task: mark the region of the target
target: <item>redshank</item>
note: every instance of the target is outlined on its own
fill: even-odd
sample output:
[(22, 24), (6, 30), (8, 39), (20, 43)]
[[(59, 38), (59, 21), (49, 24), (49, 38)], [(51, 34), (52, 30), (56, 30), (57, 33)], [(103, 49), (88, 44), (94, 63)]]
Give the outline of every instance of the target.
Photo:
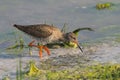
[[(35, 47), (39, 48), (39, 55), (41, 59), (42, 57), (42, 50), (43, 48), (46, 52), (47, 50), (48, 55), (50, 55), (50, 51), (49, 50), (45, 45), (46, 44), (58, 41), (65, 42), (72, 42), (78, 45), (78, 47), (81, 51), (82, 53), (83, 51), (78, 42), (77, 36), (72, 32), (64, 33), (62, 33), (60, 29), (56, 27), (55, 27), (52, 25), (42, 24), (28, 25), (20, 25), (14, 24), (13, 26), (27, 34), (33, 37), (34, 39), (36, 39), (29, 43), (30, 48), (31, 47)], [(39, 43), (40, 41), (40, 45), (37, 45), (33, 43), (36, 41)]]

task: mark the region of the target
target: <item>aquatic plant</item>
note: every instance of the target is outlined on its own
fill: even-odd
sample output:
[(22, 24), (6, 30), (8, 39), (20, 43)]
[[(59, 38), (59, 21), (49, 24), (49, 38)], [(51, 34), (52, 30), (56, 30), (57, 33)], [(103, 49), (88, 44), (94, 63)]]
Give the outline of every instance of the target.
[(110, 9), (114, 4), (110, 2), (105, 2), (107, 3), (100, 3), (96, 4), (96, 9), (100, 10), (105, 9)]
[[(12, 35), (14, 36), (13, 40), (11, 39), (10, 41), (11, 41), (11, 43), (15, 43), (12, 45), (7, 47), (6, 50), (10, 51), (11, 50), (11, 51), (13, 50), (18, 53), (24, 50), (24, 48), (28, 48), (28, 46), (25, 43), (24, 39), (24, 40), (22, 35), (17, 31), (16, 30), (12, 32)], [(12, 41), (11, 40), (12, 40)]]
[(78, 47), (77, 44), (76, 44), (72, 42), (67, 42), (63, 45), (67, 48), (67, 47), (70, 48), (68, 47), (77, 48)]
[(91, 28), (87, 27), (83, 28), (79, 28), (74, 30), (73, 33), (77, 34), (75, 35), (78, 36), (79, 31), (87, 30), (90, 31), (95, 31)]
[(31, 76), (40, 75), (41, 71), (41, 70), (36, 67), (38, 66), (36, 66), (34, 61), (30, 61), (29, 64), (30, 65), (29, 68), (30, 66), (28, 73), (27, 71), (27, 76)]
[(17, 41), (15, 41), (15, 44), (11, 46), (10, 46), (7, 48), (5, 49), (9, 50), (12, 49), (16, 49), (16, 48), (20, 50), (23, 50), (24, 47), (28, 47), (24, 44), (24, 42), (23, 38), (21, 38)]
[(30, 77), (26, 77), (27, 79), (33, 80), (34, 77), (34, 79), (45, 80), (80, 80), (78, 79), (87, 80), (97, 80), (95, 79), (100, 80), (119, 80), (120, 78), (120, 65), (118, 64), (107, 64), (101, 65), (103, 64), (99, 64), (95, 65), (92, 65), (87, 67), (83, 66), (85, 67), (76, 67), (76, 66), (70, 69), (60, 70), (50, 70), (52, 69), (47, 70), (43, 70), (42, 74), (41, 72), (40, 74), (38, 69), (32, 72), (36, 72), (34, 74), (38, 75), (36, 76), (32, 76), (32, 79)]
[(23, 80), (23, 76), (22, 65), (21, 58), (19, 58), (19, 60), (16, 70), (16, 80)]
[(30, 61), (29, 65), (28, 67), (28, 63), (27, 65), (26, 63), (27, 67), (25, 71), (22, 70), (22, 65), (21, 61), (19, 61), (19, 65), (17, 66), (16, 75), (16, 80), (80, 80), (78, 79), (85, 80), (119, 80), (120, 78), (120, 64), (114, 64), (110, 63), (102, 64), (98, 63), (94, 65), (80, 65), (82, 66), (77, 65), (70, 68), (62, 69), (59, 68), (63, 66), (61, 65), (56, 66), (50, 64), (52, 63), (50, 63), (42, 62), (39, 67), (36, 66), (34, 61)]
[(9, 80), (11, 79), (7, 76), (6, 76), (1, 80)]

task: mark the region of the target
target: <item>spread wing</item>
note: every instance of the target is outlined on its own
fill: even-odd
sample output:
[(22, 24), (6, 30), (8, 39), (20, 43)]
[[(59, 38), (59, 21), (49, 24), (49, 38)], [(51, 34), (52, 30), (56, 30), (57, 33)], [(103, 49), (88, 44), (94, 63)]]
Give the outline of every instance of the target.
[(52, 36), (53, 30), (51, 30), (55, 27), (48, 25), (44, 24), (34, 25), (28, 25), (22, 26), (24, 25), (18, 25), (14, 24), (14, 28), (15, 27), (24, 32), (28, 34), (29, 35), (34, 36), (32, 37), (42, 38), (46, 38), (50, 36), (51, 34)]

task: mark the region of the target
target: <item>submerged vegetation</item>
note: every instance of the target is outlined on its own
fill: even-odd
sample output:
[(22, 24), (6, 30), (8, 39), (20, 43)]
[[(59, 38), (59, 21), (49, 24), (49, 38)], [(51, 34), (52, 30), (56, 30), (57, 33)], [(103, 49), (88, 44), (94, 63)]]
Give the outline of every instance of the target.
[(65, 80), (72, 80), (83, 79), (81, 80), (87, 79), (91, 80), (95, 79), (104, 80), (108, 79), (109, 80), (116, 80), (120, 79), (120, 65), (115, 64), (117, 65), (112, 65), (108, 64), (104, 65), (99, 64), (97, 65), (91, 66), (84, 68), (76, 68), (75, 70), (75, 67), (72, 71), (72, 69), (68, 70), (58, 71), (48, 71), (46, 74), (47, 80), (62, 80), (60, 79)]
[[(120, 65), (118, 64), (106, 63), (108, 64), (103, 64), (89, 65), (85, 67), (85, 65), (79, 66), (74, 66), (74, 67), (62, 70), (57, 70), (57, 67), (55, 67), (53, 65), (47, 64), (46, 63), (46, 67), (48, 65), (48, 66), (52, 68), (49, 69), (45, 69), (43, 68), (44, 66), (37, 67), (35, 63), (32, 60), (29, 64), (29, 69), (28, 69), (25, 71), (21, 72), (21, 62), (19, 62), (19, 68), (17, 68), (16, 77), (17, 75), (16, 80), (119, 80), (120, 78)], [(11, 80), (9, 79), (2, 79), (5, 80)], [(53, 68), (54, 67), (54, 68), (55, 69), (51, 69)]]

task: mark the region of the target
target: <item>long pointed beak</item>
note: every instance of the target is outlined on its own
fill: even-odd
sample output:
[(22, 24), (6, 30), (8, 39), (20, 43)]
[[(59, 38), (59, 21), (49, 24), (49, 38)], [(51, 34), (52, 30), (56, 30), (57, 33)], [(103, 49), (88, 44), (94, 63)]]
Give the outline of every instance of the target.
[(83, 54), (83, 51), (80, 45), (78, 44), (77, 44), (79, 49), (80, 49)]
[(74, 43), (76, 43), (78, 47), (81, 51), (83, 54), (83, 51), (81, 47), (78, 42), (79, 41), (74, 41)]

